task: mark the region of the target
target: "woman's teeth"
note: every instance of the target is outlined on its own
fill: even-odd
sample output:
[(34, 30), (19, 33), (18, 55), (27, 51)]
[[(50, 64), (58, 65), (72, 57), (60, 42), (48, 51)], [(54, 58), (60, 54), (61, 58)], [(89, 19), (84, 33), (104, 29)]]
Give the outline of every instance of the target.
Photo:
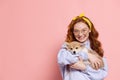
[(85, 36), (81, 37), (77, 37), (80, 39), (83, 39), (84, 37)]

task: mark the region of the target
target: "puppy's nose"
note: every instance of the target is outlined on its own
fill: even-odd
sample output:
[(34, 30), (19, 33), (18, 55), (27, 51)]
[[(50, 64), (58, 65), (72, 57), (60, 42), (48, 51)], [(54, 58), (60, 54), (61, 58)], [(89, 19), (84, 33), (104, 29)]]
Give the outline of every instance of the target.
[(76, 54), (76, 51), (73, 51), (73, 54)]

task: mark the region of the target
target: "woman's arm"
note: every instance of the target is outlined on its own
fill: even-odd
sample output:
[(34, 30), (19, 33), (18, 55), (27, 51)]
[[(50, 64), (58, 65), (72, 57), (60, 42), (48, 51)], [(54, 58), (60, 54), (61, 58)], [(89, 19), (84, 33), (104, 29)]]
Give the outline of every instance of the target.
[(101, 57), (93, 50), (91, 50), (87, 53), (86, 53), (88, 56), (88, 60), (90, 61), (92, 68), (97, 70), (102, 67), (103, 67), (104, 63), (103, 62), (102, 57)]
[(72, 68), (83, 71), (84, 70), (86, 70), (86, 66), (83, 61), (84, 60), (80, 57), (79, 56), (79, 61), (75, 63), (70, 65), (70, 68)]
[(93, 80), (102, 80), (106, 77), (108, 72), (108, 68), (106, 58), (103, 58), (104, 66), (103, 68), (96, 70), (92, 68), (89, 66), (87, 66), (85, 71), (82, 72), (86, 73), (89, 77), (90, 78)]
[[(102, 58), (100, 59), (97, 55), (89, 53), (83, 52), (80, 53), (82, 57), (80, 60), (79, 58), (79, 62), (75, 63), (72, 65), (71, 64), (71, 68), (78, 69), (82, 69), (80, 68), (82, 67), (85, 65), (84, 62), (81, 61), (83, 57), (84, 60), (85, 59), (89, 59), (89, 60), (91, 64), (90, 64), (93, 69), (97, 70), (102, 66), (100, 65), (104, 63), (103, 62)], [(81, 65), (81, 67), (79, 66)], [(85, 68), (86, 67), (84, 67), (84, 68)]]

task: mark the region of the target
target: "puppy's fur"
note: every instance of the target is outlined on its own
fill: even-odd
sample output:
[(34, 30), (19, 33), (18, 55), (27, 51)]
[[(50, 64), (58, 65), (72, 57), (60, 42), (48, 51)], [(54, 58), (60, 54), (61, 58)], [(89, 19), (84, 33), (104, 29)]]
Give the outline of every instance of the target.
[[(101, 57), (97, 54), (93, 53), (93, 50), (88, 49), (85, 47), (86, 46), (76, 41), (74, 41), (69, 43), (67, 42), (66, 41), (66, 46), (67, 50), (69, 50), (70, 51), (72, 55), (79, 55), (80, 50), (81, 51), (85, 51), (84, 52), (96, 55), (96, 57), (98, 57), (101, 61), (102, 59), (102, 65), (100, 67), (101, 69), (104, 65), (102, 58), (103, 57)], [(87, 65), (90, 65), (92, 68), (92, 64), (91, 66), (90, 63), (89, 59), (85, 62), (83, 62)], [(69, 70), (69, 65), (67, 66), (68, 68)], [(84, 61), (84, 60), (83, 59), (83, 61)]]

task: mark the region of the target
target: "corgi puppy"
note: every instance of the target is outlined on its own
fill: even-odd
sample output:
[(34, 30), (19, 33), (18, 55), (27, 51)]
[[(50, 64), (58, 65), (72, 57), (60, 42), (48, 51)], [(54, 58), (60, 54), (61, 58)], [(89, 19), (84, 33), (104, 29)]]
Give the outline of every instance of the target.
[[(73, 55), (79, 56), (83, 58), (83, 57), (84, 56), (80, 55), (81, 50), (82, 51), (86, 53), (92, 54), (92, 50), (89, 49), (85, 47), (85, 45), (77, 41), (73, 41), (69, 43), (67, 41), (66, 44), (66, 49), (71, 52), (72, 56)], [(84, 61), (85, 65), (90, 65), (92, 67), (90, 63), (89, 59), (85, 60), (83, 59), (83, 63)], [(98, 54), (94, 54), (98, 57), (99, 57), (99, 59), (103, 61), (102, 59), (103, 58), (98, 55)], [(102, 65), (100, 67), (101, 69), (104, 65), (104, 64), (103, 62)]]

